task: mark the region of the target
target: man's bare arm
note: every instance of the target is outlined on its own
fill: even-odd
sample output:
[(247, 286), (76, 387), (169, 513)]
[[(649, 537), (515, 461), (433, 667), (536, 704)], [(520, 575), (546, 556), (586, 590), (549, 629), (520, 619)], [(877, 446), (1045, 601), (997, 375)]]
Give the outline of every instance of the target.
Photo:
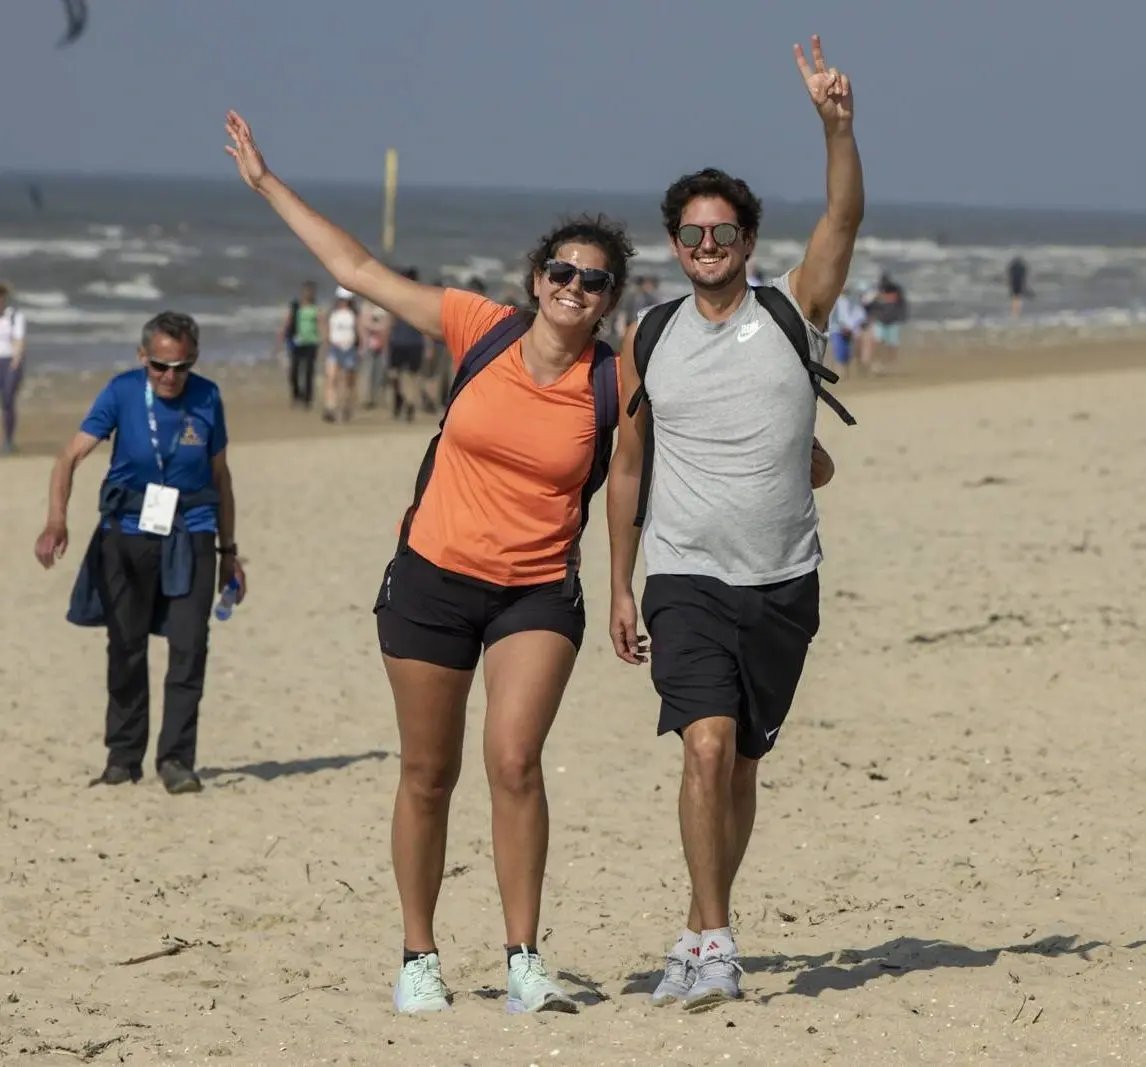
[(845, 284), (864, 210), (864, 192), (862, 166), (853, 130), (854, 104), (850, 81), (846, 75), (826, 66), (818, 36), (813, 38), (813, 65), (809, 65), (800, 46), (796, 46), (796, 60), (810, 95), (823, 122), (827, 157), (827, 205), (810, 238), (803, 261), (793, 272), (791, 280), (792, 291), (807, 319), (822, 330), (826, 327), (828, 317)]
[(636, 607), (632, 587), (632, 580), (639, 546), (640, 530), (635, 524), (644, 454), (644, 444), (648, 407), (643, 403), (633, 417), (628, 416), (627, 407), (639, 384), (634, 357), (634, 340), (636, 328), (634, 323), (626, 332), (619, 357), (621, 376), (620, 411), (616, 446), (607, 483), (607, 514), (610, 546), (611, 604), (610, 633), (616, 653), (624, 661), (635, 664), (645, 661), (644, 641), (637, 633)]

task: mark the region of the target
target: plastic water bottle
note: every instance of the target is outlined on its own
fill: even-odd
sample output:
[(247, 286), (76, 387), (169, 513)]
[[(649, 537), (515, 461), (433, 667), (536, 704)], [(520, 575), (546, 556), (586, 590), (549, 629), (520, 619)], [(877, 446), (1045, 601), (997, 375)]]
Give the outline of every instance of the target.
[(231, 617), (240, 587), (238, 580), (233, 576), (225, 586), (214, 609), (215, 618), (220, 621), (226, 621)]

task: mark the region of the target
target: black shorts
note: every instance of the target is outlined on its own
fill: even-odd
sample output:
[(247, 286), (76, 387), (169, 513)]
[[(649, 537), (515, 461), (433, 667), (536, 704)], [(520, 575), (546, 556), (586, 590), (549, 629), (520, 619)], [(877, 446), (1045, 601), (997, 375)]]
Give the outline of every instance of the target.
[(400, 371), (417, 372), (421, 369), (425, 351), (421, 345), (417, 346), (398, 345), (391, 346), (390, 359), (390, 365), (393, 370)]
[(471, 670), (477, 665), (482, 648), (514, 633), (541, 630), (561, 634), (579, 650), (585, 629), (585, 610), (579, 580), (572, 598), (564, 592), (564, 580), (540, 584), (508, 587), (492, 584), (440, 568), (409, 549), (399, 553), (387, 567), (375, 607), (379, 640), (383, 653), (396, 658), (413, 659), (455, 669)]
[(737, 721), (737, 753), (757, 760), (771, 749), (790, 708), (801, 675), (808, 647), (819, 627), (819, 584), (816, 570), (802, 576), (768, 586), (732, 587), (714, 578), (686, 575), (651, 575), (646, 582), (641, 609), (650, 636), (652, 681), (662, 700), (658, 732), (681, 731), (692, 722), (706, 717), (727, 716)]

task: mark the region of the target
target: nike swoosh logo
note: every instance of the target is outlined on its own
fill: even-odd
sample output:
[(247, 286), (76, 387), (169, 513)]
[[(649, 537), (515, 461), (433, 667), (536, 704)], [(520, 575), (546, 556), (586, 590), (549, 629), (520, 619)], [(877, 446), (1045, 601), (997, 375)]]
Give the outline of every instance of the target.
[(766, 740), (770, 742), (776, 735), (779, 731), (780, 727), (777, 727), (770, 731), (766, 730), (764, 731)]
[(748, 340), (756, 334), (761, 327), (761, 323), (757, 321), (749, 323), (744, 323), (739, 327), (737, 335), (737, 341), (742, 343)]

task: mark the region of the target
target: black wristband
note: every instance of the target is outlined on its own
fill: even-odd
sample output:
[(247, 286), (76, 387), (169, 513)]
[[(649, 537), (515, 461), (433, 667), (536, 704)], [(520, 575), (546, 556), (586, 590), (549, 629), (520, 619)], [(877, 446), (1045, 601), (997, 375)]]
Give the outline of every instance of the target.
[(238, 548), (236, 544), (225, 546), (219, 545), (216, 550), (220, 556), (225, 556), (229, 555), (233, 556), (237, 556)]

